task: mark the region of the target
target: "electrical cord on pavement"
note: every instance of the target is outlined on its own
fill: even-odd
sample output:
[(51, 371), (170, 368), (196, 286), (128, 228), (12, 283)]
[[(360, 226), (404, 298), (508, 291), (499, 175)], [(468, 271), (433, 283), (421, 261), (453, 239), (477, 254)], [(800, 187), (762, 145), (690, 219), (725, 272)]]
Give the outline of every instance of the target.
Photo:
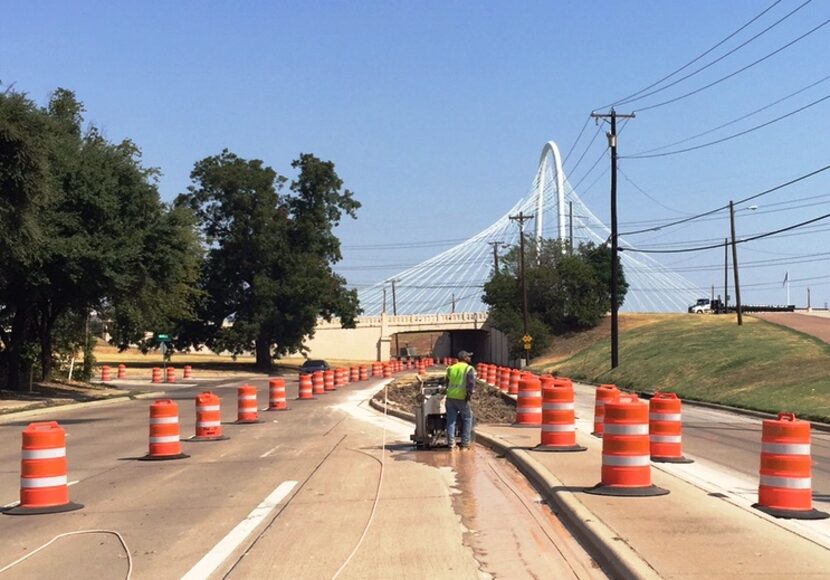
[(332, 575), (332, 580), (336, 580), (349, 564), (361, 546), (367, 535), (371, 525), (377, 509), (380, 497), (385, 468), (386, 429), (388, 402), (388, 382), (384, 387), (384, 406), (382, 435), (382, 439), (380, 451), (380, 472), (375, 497), (370, 514), (361, 536), (352, 551), (337, 571)]
[(1, 574), (13, 568), (52, 544), (59, 539), (70, 536), (88, 534), (111, 534), (117, 537), (123, 548), (127, 558), (127, 570), (125, 580), (130, 580), (133, 567), (132, 557), (128, 547), (124, 539), (120, 533), (114, 530), (94, 529), (62, 533), (56, 536), (47, 542), (24, 556), (0, 569)]

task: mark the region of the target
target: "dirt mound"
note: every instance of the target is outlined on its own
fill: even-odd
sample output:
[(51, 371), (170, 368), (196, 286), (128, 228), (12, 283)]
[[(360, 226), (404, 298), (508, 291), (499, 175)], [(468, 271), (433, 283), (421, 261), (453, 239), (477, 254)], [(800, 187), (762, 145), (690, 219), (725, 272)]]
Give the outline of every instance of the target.
[[(479, 382), (472, 400), (472, 406), (475, 419), (478, 423), (512, 423), (515, 418), (515, 404), (503, 398), (500, 391)], [(415, 375), (408, 375), (397, 379), (388, 385), (387, 394), (390, 405), (413, 414), (416, 405), (420, 385)], [(424, 377), (424, 382), (429, 385), (440, 385), (444, 375), (432, 374)], [(384, 393), (381, 391), (374, 396), (376, 400), (383, 401)]]

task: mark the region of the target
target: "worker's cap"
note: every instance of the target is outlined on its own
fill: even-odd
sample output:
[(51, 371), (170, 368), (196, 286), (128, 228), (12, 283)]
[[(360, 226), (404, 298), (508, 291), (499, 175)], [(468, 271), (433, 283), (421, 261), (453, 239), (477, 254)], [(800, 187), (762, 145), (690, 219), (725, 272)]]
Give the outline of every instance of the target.
[(458, 357), (459, 359), (470, 358), (474, 355), (472, 354), (474, 353), (463, 350), (458, 352)]

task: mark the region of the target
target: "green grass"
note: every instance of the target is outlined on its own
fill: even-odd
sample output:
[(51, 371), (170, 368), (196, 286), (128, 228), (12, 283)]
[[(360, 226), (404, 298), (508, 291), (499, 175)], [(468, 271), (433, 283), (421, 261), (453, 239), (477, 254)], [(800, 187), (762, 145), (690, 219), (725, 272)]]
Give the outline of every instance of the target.
[(719, 403), (767, 412), (792, 411), (802, 418), (826, 421), (830, 420), (830, 345), (806, 335), (747, 316), (742, 327), (735, 325), (734, 317), (678, 315), (656, 319), (652, 323), (622, 331), (620, 335), (620, 367), (610, 371), (610, 345), (606, 339), (599, 340), (563, 360), (537, 366), (535, 370), (560, 373), (575, 379), (616, 384), (625, 388), (641, 391), (671, 390), (683, 398)]

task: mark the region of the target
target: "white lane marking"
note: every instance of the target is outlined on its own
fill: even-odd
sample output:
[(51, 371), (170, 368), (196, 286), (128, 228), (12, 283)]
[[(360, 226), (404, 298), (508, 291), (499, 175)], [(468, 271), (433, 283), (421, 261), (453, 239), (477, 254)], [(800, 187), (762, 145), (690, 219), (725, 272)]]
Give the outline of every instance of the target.
[[(6, 504), (1, 507), (5, 509), (8, 508), (12, 508), (17, 507), (20, 503), (19, 499), (18, 500)], [(77, 484), (81, 480), (74, 480), (67, 483), (67, 487), (70, 486)]]
[(257, 527), (297, 485), (298, 481), (285, 481), (276, 488), (255, 508), (204, 556), (200, 561), (183, 576), (181, 580), (199, 580), (209, 577), (225, 560)]
[(262, 458), (266, 458), (279, 448), (281, 447), (281, 445), (277, 445), (272, 448), (261, 455), (258, 457)]

